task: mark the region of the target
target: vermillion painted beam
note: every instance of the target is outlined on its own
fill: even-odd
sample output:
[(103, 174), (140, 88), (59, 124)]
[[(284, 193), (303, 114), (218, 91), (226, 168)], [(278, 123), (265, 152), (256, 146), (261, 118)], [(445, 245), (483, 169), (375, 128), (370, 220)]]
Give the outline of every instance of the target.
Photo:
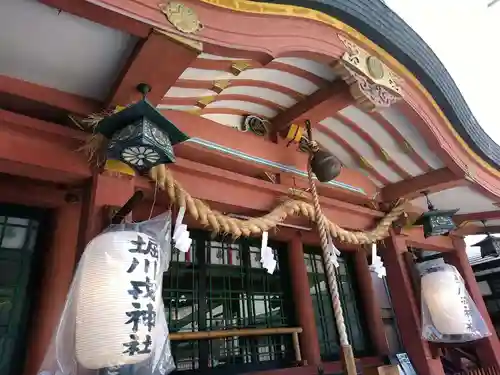
[(471, 223), (465, 225), (454, 231), (453, 232), (454, 235), (459, 236), (463, 236), (480, 234), (493, 233), (500, 233), (500, 226), (496, 225), (484, 227), (483, 225), (476, 225)]
[(147, 37), (150, 30), (150, 26), (144, 23), (125, 16), (119, 13), (91, 3), (85, 0), (38, 0), (42, 3), (60, 10), (89, 20), (111, 28), (120, 30), (139, 37)]
[[(281, 197), (288, 196), (288, 188), (283, 186), (248, 177), (213, 167), (178, 158), (176, 163), (171, 166), (174, 176), (193, 197), (212, 202), (218, 202), (218, 206), (214, 206), (215, 209), (237, 213), (243, 210), (266, 212), (275, 207)], [(375, 222), (381, 219), (384, 213), (337, 200), (321, 197), (320, 201), (325, 215), (343, 227), (354, 229), (365, 229), (372, 228)], [(137, 179), (136, 188), (144, 190), (151, 198), (154, 186), (146, 179)], [(166, 193), (158, 193), (156, 199), (158, 203), (166, 203)], [(225, 209), (220, 209), (221, 204)]]
[(434, 251), (445, 252), (452, 251), (454, 248), (451, 238), (448, 236), (435, 236), (427, 238), (424, 238), (422, 226), (415, 226), (417, 227), (405, 228), (400, 233), (401, 236), (405, 237), (407, 245), (412, 247), (419, 248), (424, 248), (425, 250)]
[(429, 193), (433, 193), (459, 186), (463, 186), (470, 183), (463, 177), (458, 176), (448, 168), (441, 168), (443, 169), (434, 170), (428, 173), (388, 185), (381, 190), (382, 201), (393, 201), (400, 198), (413, 199), (421, 195), (423, 191), (428, 191)]
[(54, 184), (47, 184), (36, 182), (32, 179), (17, 178), (10, 176), (7, 176), (0, 178), (0, 202), (3, 203), (19, 204), (21, 201), (23, 205), (47, 208), (56, 208), (67, 204), (66, 199), (65, 200), (68, 191), (61, 188)]
[[(3, 111), (0, 114), (7, 117), (0, 122), (0, 172), (42, 180), (67, 183), (87, 180), (93, 175), (84, 155), (76, 151), (77, 144), (81, 144), (80, 133), (51, 124), (47, 124), (50, 131), (44, 132), (42, 128), (43, 122)], [(210, 166), (178, 158), (176, 164), (171, 166), (175, 176), (193, 196), (204, 200), (218, 202), (226, 207), (233, 207), (239, 210), (267, 211), (275, 206), (279, 198), (288, 195), (288, 188), (282, 185), (267, 182)], [(326, 215), (344, 227), (356, 229), (368, 229), (384, 215), (380, 212), (333, 199), (321, 197), (321, 201)], [(136, 186), (152, 193), (153, 187), (147, 179), (136, 179), (141, 182)], [(19, 129), (15, 130), (11, 125), (17, 123)], [(111, 189), (108, 194), (114, 194)]]
[(51, 142), (25, 136), (0, 129), (0, 172), (8, 174), (61, 183), (68, 183), (81, 181), (91, 176), (90, 170), (84, 155), (62, 143)]
[(491, 220), (500, 219), (500, 210), (496, 210), (494, 211), (482, 212), (463, 214), (456, 215), (454, 216), (454, 220), (456, 223), (460, 223), (466, 221), (472, 221)]
[(286, 129), (293, 123), (302, 122), (309, 119), (313, 125), (318, 122), (336, 113), (346, 107), (356, 102), (350, 93), (348, 85), (344, 82), (339, 80), (332, 83), (324, 89), (320, 89), (302, 101), (298, 103), (291, 108), (275, 117), (273, 121), (273, 127), (276, 132), (281, 132)]
[[(307, 154), (296, 151), (293, 147), (286, 147), (286, 142), (273, 143), (263, 137), (258, 136), (220, 125), (208, 119), (185, 112), (172, 110), (165, 110), (161, 112), (180, 129), (191, 137), (199, 138), (240, 153), (240, 157), (229, 154), (213, 149), (208, 148), (194, 142), (186, 142), (176, 146), (175, 151), (179, 157), (253, 177), (261, 175), (265, 172), (278, 173), (284, 173), (279, 169), (262, 163), (258, 163), (244, 157), (245, 155), (292, 167), (305, 172), (307, 168)], [(326, 184), (317, 184), (321, 195), (344, 200), (355, 203), (365, 203), (373, 197), (376, 191), (376, 186), (366, 177), (354, 170), (344, 168), (336, 181), (362, 189), (367, 195)], [(292, 181), (289, 187), (308, 188), (307, 179), (296, 174), (288, 173)]]
[(140, 42), (116, 82), (111, 94), (106, 102), (109, 105), (125, 105), (141, 97), (136, 88), (139, 83), (146, 83), (150, 85), (152, 89), (148, 95), (148, 99), (152, 104), (157, 105), (165, 95), (168, 90), (176, 81), (185, 69), (189, 67), (196, 58), (200, 51), (179, 42), (158, 31), (152, 31), (147, 38)]
[(0, 109), (0, 122), (2, 130), (9, 130), (15, 133), (19, 133), (28, 136), (28, 137), (57, 142), (63, 141), (70, 147), (74, 149), (78, 149), (88, 137), (88, 134), (78, 130), (44, 121), (19, 114), (3, 110)]
[(77, 151), (82, 144), (84, 133), (10, 112), (0, 110), (0, 172), (16, 176), (29, 177), (29, 178), (60, 183), (75, 183), (84, 180), (92, 175), (85, 156)]
[(11, 97), (16, 98), (21, 101), (25, 99), (41, 104), (75, 114), (86, 116), (101, 109), (102, 105), (97, 101), (73, 94), (21, 80), (16, 78), (0, 75), (0, 93), (6, 94)]

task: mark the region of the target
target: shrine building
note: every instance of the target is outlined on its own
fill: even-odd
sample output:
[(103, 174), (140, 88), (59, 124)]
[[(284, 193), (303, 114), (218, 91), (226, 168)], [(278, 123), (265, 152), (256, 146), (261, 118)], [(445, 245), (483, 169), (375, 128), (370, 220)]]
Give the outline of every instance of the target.
[[(492, 141), (477, 122), (449, 73), (424, 41), (381, 1), (373, 0), (267, 0), (1, 0), (0, 5), (0, 375), (37, 375), (57, 324), (77, 265), (86, 244), (109, 225), (111, 216), (138, 191), (145, 196), (133, 207), (131, 218), (136, 222), (186, 204), (186, 219), (193, 242), (187, 253), (174, 250), (163, 284), (163, 294), (177, 374), (215, 374), (307, 375), (344, 373), (345, 340), (349, 341), (359, 374), (382, 374), (380, 368), (397, 363), (409, 374), (428, 375), (459, 374), (469, 370), (500, 371), (500, 344), (465, 252), (465, 235), (498, 231), (500, 224), (500, 146)], [(107, 110), (109, 115), (142, 99), (142, 94), (159, 112), (189, 138), (168, 141), (177, 144), (167, 150), (175, 159), (162, 174), (134, 171), (130, 165), (151, 161), (139, 146), (121, 159), (95, 165), (82, 150), (94, 130), (91, 122)], [(430, 255), (456, 267), (492, 335), (476, 341), (458, 345), (431, 343), (421, 338), (421, 298), (418, 265)], [(320, 153), (313, 167), (319, 202), (335, 246), (341, 251), (335, 270), (323, 257), (308, 175), (309, 158)], [(272, 274), (265, 271), (260, 258), (262, 233), (267, 232), (277, 265)], [(371, 242), (375, 242), (387, 276), (379, 278), (372, 268)], [(329, 281), (337, 280), (340, 311), (335, 311)], [(267, 214), (286, 201), (285, 218)], [(339, 333), (335, 317), (342, 312), (346, 331)], [(493, 244), (484, 255), (498, 255)]]

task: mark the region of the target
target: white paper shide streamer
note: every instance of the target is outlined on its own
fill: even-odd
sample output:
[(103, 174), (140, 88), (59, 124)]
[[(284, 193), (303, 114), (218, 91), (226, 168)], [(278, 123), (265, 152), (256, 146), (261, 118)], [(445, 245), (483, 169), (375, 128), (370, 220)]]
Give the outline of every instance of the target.
[(339, 268), (338, 256), (340, 256), (340, 251), (336, 247), (334, 244), (330, 235), (328, 235), (328, 240), (327, 247), (328, 255), (329, 253), (328, 259), (333, 265), (335, 268)]
[(158, 242), (146, 234), (131, 230), (103, 233), (95, 238), (87, 245), (79, 267), (79, 281), (76, 292), (76, 357), (79, 364), (88, 369), (98, 369), (139, 363), (149, 358), (156, 343), (153, 332), (156, 321), (156, 314), (162, 291), (157, 286), (160, 250)]
[(369, 267), (371, 271), (376, 273), (379, 278), (382, 278), (386, 276), (386, 269), (382, 261), (381, 257), (377, 255), (377, 247), (375, 243), (373, 243), (372, 246), (372, 250), (371, 255), (372, 259), (372, 263)]
[(172, 239), (174, 243), (175, 248), (184, 253), (188, 252), (191, 246), (192, 242), (189, 231), (187, 229), (187, 225), (182, 223), (185, 215), (186, 210), (184, 206), (179, 208), (174, 229), (174, 233)]
[(277, 263), (275, 259), (274, 258), (273, 250), (268, 245), (268, 233), (269, 232), (265, 231), (262, 236), (261, 253), (261, 262), (263, 266), (264, 270), (265, 268), (269, 274), (272, 274), (276, 268)]

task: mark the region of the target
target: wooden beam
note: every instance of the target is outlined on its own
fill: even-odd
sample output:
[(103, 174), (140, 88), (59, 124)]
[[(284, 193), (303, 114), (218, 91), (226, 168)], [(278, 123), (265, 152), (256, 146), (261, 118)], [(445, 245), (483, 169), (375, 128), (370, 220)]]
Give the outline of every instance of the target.
[(117, 12), (91, 3), (86, 0), (38, 0), (44, 4), (56, 8), (60, 10), (89, 20), (111, 28), (120, 30), (129, 34), (143, 38), (147, 36), (150, 31), (150, 26), (147, 24), (125, 16)]
[[(475, 221), (500, 219), (500, 210), (496, 210), (494, 211), (481, 212), (462, 214), (456, 215), (454, 216), (454, 220), (457, 224), (466, 221)], [(488, 224), (487, 221), (486, 224)]]
[(487, 225), (486, 229), (483, 225), (477, 225), (472, 223), (468, 223), (465, 225), (460, 227), (454, 231), (453, 232), (454, 235), (459, 236), (476, 235), (490, 233), (495, 234), (500, 233), (500, 226), (496, 225), (492, 226)]
[(258, 328), (242, 329), (222, 330), (187, 332), (170, 333), (169, 338), (173, 341), (184, 341), (209, 339), (216, 338), (239, 337), (264, 336), (265, 335), (281, 335), (299, 333), (303, 331), (301, 327), (282, 327), (278, 328)]
[(276, 118), (272, 121), (275, 132), (280, 132), (286, 129), (293, 123), (308, 120), (314, 124), (336, 113), (346, 107), (355, 103), (354, 99), (350, 93), (348, 85), (344, 82), (339, 80), (332, 83), (327, 87), (320, 89), (284, 112), (275, 117)]
[[(56, 184), (48, 184), (39, 182), (32, 179), (14, 177), (11, 175), (4, 175), (0, 177), (0, 203), (22, 204), (29, 206), (33, 206), (47, 208), (56, 208), (67, 204), (66, 198), (69, 191)], [(72, 194), (78, 199), (80, 194), (75, 190)]]
[(41, 140), (0, 130), (0, 172), (8, 174), (61, 183), (69, 183), (82, 181), (86, 178), (90, 177), (90, 169), (87, 163), (86, 158), (83, 154), (79, 153), (63, 144)]
[(405, 237), (407, 245), (412, 247), (419, 248), (423, 248), (426, 250), (433, 251), (446, 252), (454, 250), (453, 244), (451, 238), (448, 236), (435, 236), (427, 238), (424, 238), (423, 232), (423, 228), (420, 226), (414, 226), (410, 228), (403, 228), (400, 234), (401, 236)]
[(468, 182), (465, 177), (458, 176), (448, 168), (445, 167), (425, 174), (385, 186), (381, 191), (382, 201), (393, 201), (400, 198), (413, 199), (421, 195), (422, 191), (429, 191), (429, 193), (433, 193), (447, 189), (468, 184)]
[(16, 176), (26, 177), (38, 180), (62, 183), (77, 183), (91, 176), (91, 172), (85, 156), (75, 150), (83, 143), (79, 132), (59, 126), (5, 111), (0, 111), (0, 172)]
[[(53, 108), (59, 109), (71, 113), (86, 116), (101, 109), (101, 104), (97, 101), (80, 96), (55, 89), (28, 82), (23, 80), (11, 77), (0, 75), (0, 100), (3, 100), (7, 96), (14, 99), (23, 100), (27, 100), (47, 105)], [(0, 107), (3, 107), (0, 101)]]
[[(308, 188), (307, 178), (294, 173), (288, 173), (265, 161), (295, 168), (303, 172), (307, 171), (307, 154), (299, 152), (291, 148), (286, 147), (286, 142), (273, 143), (265, 138), (220, 125), (208, 119), (187, 112), (174, 110), (163, 110), (162, 113), (180, 129), (191, 137), (200, 140), (207, 141), (216, 147), (211, 148), (194, 142), (186, 142), (175, 146), (175, 152), (178, 157), (201, 163), (252, 177), (262, 176), (265, 172), (279, 173), (281, 178), (286, 174), (290, 182), (289, 187)], [(318, 190), (322, 196), (343, 200), (353, 203), (364, 204), (371, 200), (376, 192), (376, 188), (370, 180), (356, 171), (343, 167), (341, 174), (337, 177), (336, 181), (364, 190), (365, 194), (329, 184), (318, 184)], [(226, 152), (216, 148), (217, 145), (226, 148)]]
[[(202, 164), (178, 158), (175, 164), (171, 165), (171, 169), (176, 179), (193, 197), (213, 203), (213, 208), (227, 213), (237, 213), (252, 212), (252, 215), (268, 211), (276, 206), (280, 198), (288, 195), (288, 188), (284, 186), (241, 175)], [(345, 228), (363, 230), (371, 228), (385, 214), (381, 212), (334, 199), (321, 197), (320, 201), (325, 215), (339, 225)], [(138, 178), (135, 187), (144, 191), (151, 200), (153, 197), (154, 187), (147, 178)], [(159, 205), (168, 206), (169, 204), (166, 192), (156, 194), (156, 201)], [(303, 221), (300, 225), (309, 225), (307, 221)]]
[(152, 104), (157, 105), (165, 95), (168, 90), (176, 81), (185, 69), (189, 67), (196, 58), (200, 51), (177, 40), (159, 31), (153, 30), (147, 38), (140, 41), (125, 67), (115, 83), (110, 95), (106, 101), (106, 105), (125, 105), (141, 97), (136, 88), (139, 83), (146, 83), (150, 85), (152, 89), (148, 95), (148, 99)]

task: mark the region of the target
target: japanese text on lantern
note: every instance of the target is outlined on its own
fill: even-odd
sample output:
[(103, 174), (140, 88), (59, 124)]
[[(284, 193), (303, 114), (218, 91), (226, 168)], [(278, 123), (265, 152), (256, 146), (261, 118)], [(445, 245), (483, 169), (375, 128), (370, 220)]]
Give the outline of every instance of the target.
[[(131, 275), (130, 284), (130, 289), (127, 291), (131, 298), (131, 303), (130, 310), (125, 312), (125, 324), (130, 326), (130, 341), (123, 344), (125, 350), (123, 353), (132, 356), (138, 354), (150, 354), (152, 342), (151, 334), (156, 322), (156, 294), (157, 288), (156, 277), (158, 269), (159, 249), (158, 243), (149, 236), (138, 234), (135, 240), (130, 241), (129, 253), (132, 254), (132, 260), (126, 272)], [(146, 326), (148, 333), (141, 338), (138, 332), (140, 324)]]
[(464, 314), (467, 320), (466, 327), (467, 330), (470, 334), (473, 330), (472, 313), (470, 306), (469, 300), (462, 281), (460, 277), (455, 273), (454, 278), (458, 286), (458, 293), (461, 299), (461, 302), (464, 310)]

